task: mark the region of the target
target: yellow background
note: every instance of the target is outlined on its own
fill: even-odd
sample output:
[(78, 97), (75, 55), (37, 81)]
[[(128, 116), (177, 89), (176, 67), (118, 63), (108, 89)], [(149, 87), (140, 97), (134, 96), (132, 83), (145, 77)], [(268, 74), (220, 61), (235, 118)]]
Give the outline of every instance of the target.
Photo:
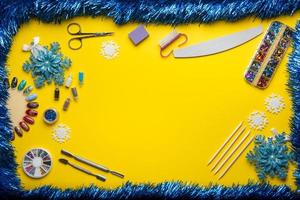
[[(14, 38), (7, 65), (10, 69), (10, 78), (16, 76), (33, 84), (31, 75), (23, 72), (22, 65), (29, 57), (30, 53), (21, 51), (22, 45), (31, 42), (34, 36), (40, 36), (40, 44), (47, 45), (56, 40), (60, 43), (63, 54), (70, 57), (73, 62), (72, 67), (64, 74), (73, 74), (73, 86), (78, 86), (79, 102), (72, 101), (67, 112), (62, 111), (62, 106), (65, 99), (71, 95), (71, 91), (61, 86), (61, 96), (58, 102), (53, 100), (54, 85), (48, 85), (42, 89), (33, 91), (38, 94), (39, 115), (34, 126), (22, 138), (16, 137), (14, 144), (17, 162), (21, 163), (23, 156), (30, 148), (41, 147), (50, 151), (54, 162), (52, 170), (46, 177), (37, 180), (27, 177), (19, 166), (18, 172), (23, 186), (27, 189), (49, 184), (63, 188), (95, 184), (100, 187), (111, 188), (119, 186), (128, 181), (135, 183), (157, 183), (165, 181), (180, 181), (205, 185), (216, 183), (226, 185), (245, 184), (250, 180), (258, 181), (254, 168), (246, 161), (245, 156), (253, 145), (249, 147), (221, 180), (210, 172), (207, 162), (241, 120), (249, 128), (247, 122), (248, 115), (252, 112), (258, 110), (266, 113), (269, 123), (262, 133), (267, 136), (273, 135), (269, 129), (274, 128), (280, 131), (289, 132), (289, 120), (292, 114), (291, 103), (286, 84), (288, 79), (286, 68), (288, 56), (285, 57), (269, 87), (265, 90), (259, 90), (247, 84), (243, 78), (243, 74), (264, 34), (251, 41), (235, 49), (211, 56), (188, 59), (160, 58), (158, 42), (174, 28), (163, 25), (146, 25), (150, 36), (136, 48), (128, 38), (128, 33), (135, 28), (138, 24), (129, 24), (122, 26), (115, 25), (111, 19), (82, 17), (64, 22), (60, 25), (46, 24), (33, 20), (23, 25)], [(178, 32), (186, 33), (189, 38), (188, 45), (247, 29), (262, 24), (265, 31), (272, 20), (262, 21), (253, 18), (231, 23), (219, 22), (208, 25), (187, 25), (175, 27)], [(108, 180), (104, 183), (58, 162), (58, 158), (65, 157), (59, 153), (62, 148), (125, 174), (124, 180), (89, 167), (69, 158), (70, 162), (81, 165), (92, 171), (106, 176)], [(70, 37), (65, 30), (70, 21), (81, 24), (83, 32), (104, 31), (115, 31), (114, 37), (96, 38), (84, 40), (82, 49), (75, 51), (69, 49), (67, 43)], [(42, 112), (49, 107), (56, 107), (60, 113), (59, 123), (67, 124), (72, 130), (71, 139), (62, 145), (52, 140), (52, 130), (54, 126), (47, 126), (42, 119)], [(264, 98), (273, 93), (282, 95), (287, 107), (278, 115), (268, 114), (264, 106)], [(113, 39), (120, 47), (120, 54), (116, 59), (107, 60), (100, 55), (101, 42)], [(299, 13), (292, 17), (283, 17), (276, 19), (292, 27), (296, 24)], [(294, 166), (290, 170), (287, 181), (270, 180), (272, 184), (286, 184), (294, 187), (292, 174)], [(85, 84), (80, 88), (77, 79), (79, 71), (85, 71)], [(252, 130), (252, 135), (260, 133)]]

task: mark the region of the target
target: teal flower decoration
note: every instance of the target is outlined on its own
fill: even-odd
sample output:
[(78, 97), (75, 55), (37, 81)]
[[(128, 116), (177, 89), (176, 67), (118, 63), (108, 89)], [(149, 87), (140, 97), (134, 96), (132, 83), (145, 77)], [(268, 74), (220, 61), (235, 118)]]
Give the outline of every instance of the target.
[(26, 73), (27, 72), (31, 71), (32, 67), (31, 69), (32, 65), (29, 63), (31, 62), (26, 61), (23, 65), (23, 69)]
[(283, 134), (278, 134), (271, 138), (266, 139), (264, 136), (260, 135), (256, 136), (255, 141), (255, 145), (254, 149), (247, 154), (246, 157), (249, 162), (254, 165), (258, 176), (261, 181), (265, 181), (268, 175), (272, 178), (277, 177), (282, 180), (285, 180), (287, 175), (288, 169), (289, 161), (294, 161), (295, 157), (294, 153), (290, 151), (287, 145), (287, 141), (285, 133), (281, 133)]
[(64, 81), (64, 71), (70, 67), (72, 63), (69, 58), (63, 56), (63, 54), (59, 52), (60, 46), (58, 42), (54, 42), (50, 44), (50, 49), (46, 46), (36, 49), (35, 49), (34, 53), (35, 54), (31, 53), (30, 59), (23, 64), (23, 70), (28, 73), (31, 71), (32, 76), (34, 79), (35, 86), (38, 88), (44, 87), (45, 83), (50, 84), (53, 80), (56, 85), (63, 85)]

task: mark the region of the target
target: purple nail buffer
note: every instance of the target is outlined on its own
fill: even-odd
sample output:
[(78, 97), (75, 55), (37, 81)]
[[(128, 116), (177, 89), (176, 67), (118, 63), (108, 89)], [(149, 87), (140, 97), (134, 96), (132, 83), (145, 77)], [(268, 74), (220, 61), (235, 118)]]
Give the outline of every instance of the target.
[(136, 28), (136, 29), (129, 33), (129, 37), (135, 46), (136, 45), (137, 45), (147, 38), (149, 35), (145, 28), (143, 28), (145, 27), (141, 25)]

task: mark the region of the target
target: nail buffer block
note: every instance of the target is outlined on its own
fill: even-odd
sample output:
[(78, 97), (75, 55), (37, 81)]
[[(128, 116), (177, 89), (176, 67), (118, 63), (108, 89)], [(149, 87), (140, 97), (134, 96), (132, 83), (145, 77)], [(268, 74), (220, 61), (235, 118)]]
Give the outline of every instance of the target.
[(149, 35), (145, 28), (143, 28), (145, 27), (141, 25), (136, 28), (136, 29), (129, 33), (129, 37), (135, 46), (136, 46), (144, 40), (149, 37)]

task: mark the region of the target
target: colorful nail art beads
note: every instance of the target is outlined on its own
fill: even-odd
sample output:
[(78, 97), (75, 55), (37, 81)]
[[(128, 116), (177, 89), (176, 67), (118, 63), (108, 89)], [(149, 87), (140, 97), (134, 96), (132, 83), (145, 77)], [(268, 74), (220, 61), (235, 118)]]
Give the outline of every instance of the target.
[(292, 40), (293, 29), (279, 22), (275, 21), (270, 26), (256, 53), (251, 61), (249, 66), (245, 74), (245, 78), (248, 83), (254, 86), (262, 89), (265, 88), (269, 85), (272, 78), (277, 68)]
[(59, 115), (57, 111), (55, 110), (57, 109), (51, 108), (47, 109), (46, 109), (43, 116), (44, 121), (48, 124), (54, 124), (58, 119), (58, 115)]
[(28, 151), (25, 155), (23, 159), (22, 166), (24, 173), (28, 176), (32, 178), (41, 178), (47, 175), (50, 171), (52, 167), (52, 160), (50, 155), (49, 152), (44, 149), (39, 148), (35, 148)]

